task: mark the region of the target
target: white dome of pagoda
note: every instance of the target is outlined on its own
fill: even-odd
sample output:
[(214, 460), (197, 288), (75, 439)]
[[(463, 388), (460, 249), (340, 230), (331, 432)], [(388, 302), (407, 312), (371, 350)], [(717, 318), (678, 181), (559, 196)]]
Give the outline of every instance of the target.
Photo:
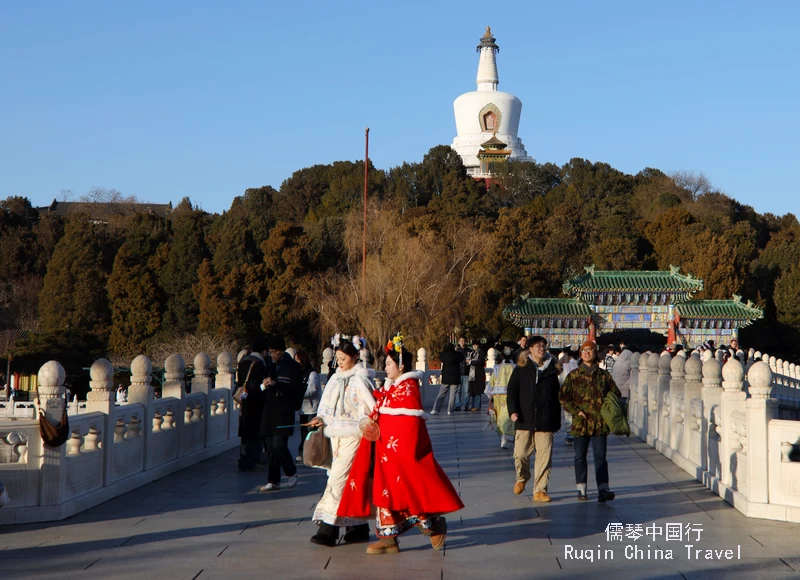
[(452, 144), (452, 148), (459, 154), (469, 174), (478, 177), (482, 177), (478, 155), (482, 144), (493, 137), (503, 142), (511, 152), (511, 159), (533, 161), (528, 156), (521, 139), (517, 136), (522, 108), (522, 102), (512, 94), (498, 91), (499, 80), (496, 62), (496, 55), (499, 49), (488, 26), (477, 49), (480, 54), (477, 77), (477, 90), (463, 94), (454, 101), (454, 107), (457, 135)]

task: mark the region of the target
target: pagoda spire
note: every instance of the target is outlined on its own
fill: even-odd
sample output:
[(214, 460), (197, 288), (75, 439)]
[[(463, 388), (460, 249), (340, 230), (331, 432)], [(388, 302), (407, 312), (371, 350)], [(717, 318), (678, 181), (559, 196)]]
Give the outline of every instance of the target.
[(487, 26), (486, 31), (476, 49), (480, 54), (477, 75), (477, 87), (479, 91), (497, 91), (497, 86), (499, 83), (495, 54), (499, 52), (499, 48), (495, 42), (496, 40), (492, 35), (490, 27)]

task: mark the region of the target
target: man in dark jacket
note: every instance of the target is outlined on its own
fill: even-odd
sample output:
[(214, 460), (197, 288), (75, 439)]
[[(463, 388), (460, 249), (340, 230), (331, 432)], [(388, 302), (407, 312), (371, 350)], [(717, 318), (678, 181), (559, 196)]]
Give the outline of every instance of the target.
[(439, 354), (439, 359), (442, 363), (441, 376), (441, 387), (434, 403), (431, 415), (435, 415), (439, 413), (443, 404), (445, 396), (449, 393), (449, 399), (447, 411), (448, 416), (453, 413), (456, 391), (460, 389), (461, 383), (461, 369), (465, 361), (464, 355), (456, 351), (455, 347), (452, 343), (448, 343), (443, 351)]
[(300, 409), (304, 392), (302, 381), (302, 368), (286, 351), (285, 340), (280, 336), (271, 336), (267, 344), (272, 364), (271, 374), (265, 381), (266, 388), (261, 425), (261, 434), (264, 438), (266, 454), (269, 467), (268, 482), (260, 491), (272, 491), (280, 489), (281, 468), (288, 479), (287, 487), (292, 488), (297, 484), (297, 469), (288, 447), (288, 439), (293, 433), (293, 427), (279, 428), (294, 424), (296, 411)]
[(271, 362), (266, 360), (267, 349), (264, 341), (256, 340), (250, 346), (251, 353), (240, 360), (237, 371), (237, 388), (246, 385), (246, 391), (241, 403), (238, 434), (241, 439), (241, 448), (238, 466), (241, 471), (252, 471), (260, 459), (263, 445), (263, 438), (261, 434), (261, 424), (264, 401), (264, 392), (262, 385), (270, 372)]
[(518, 366), (512, 371), (507, 390), (507, 400), (509, 416), (515, 425), (514, 457), (516, 472), (515, 494), (521, 494), (531, 476), (530, 467), (530, 456), (536, 452), (535, 464), (534, 501), (550, 502), (551, 499), (547, 492), (552, 462), (552, 448), (554, 433), (561, 428), (561, 409), (559, 401), (559, 375), (561, 370), (555, 358), (547, 352), (547, 342), (542, 336), (531, 336), (528, 341), (530, 357), (520, 357)]

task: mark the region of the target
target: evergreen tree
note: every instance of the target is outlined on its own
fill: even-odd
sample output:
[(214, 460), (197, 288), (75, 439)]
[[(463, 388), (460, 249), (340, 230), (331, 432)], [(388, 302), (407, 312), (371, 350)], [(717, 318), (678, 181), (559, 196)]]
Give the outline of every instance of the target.
[(110, 314), (105, 286), (108, 274), (103, 268), (103, 249), (100, 244), (95, 225), (85, 216), (76, 216), (67, 221), (64, 235), (55, 247), (53, 256), (49, 263), (40, 298), (40, 311), (41, 321), (46, 330), (55, 330), (69, 328), (88, 330), (97, 334), (107, 333), (110, 321)]
[(209, 256), (204, 236), (204, 228), (206, 221), (206, 213), (192, 208), (189, 198), (184, 198), (171, 214), (172, 234), (167, 261), (159, 273), (160, 284), (166, 295), (166, 304), (163, 324), (164, 328), (182, 334), (192, 334), (198, 327), (199, 304), (192, 288), (198, 281), (198, 270), (203, 260)]

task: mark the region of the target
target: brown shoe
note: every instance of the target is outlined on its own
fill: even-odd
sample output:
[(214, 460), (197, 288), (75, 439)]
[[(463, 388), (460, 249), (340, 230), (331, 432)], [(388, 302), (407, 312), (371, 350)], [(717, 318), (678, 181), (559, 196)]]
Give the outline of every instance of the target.
[(533, 501), (546, 502), (551, 502), (552, 500), (550, 496), (545, 492), (541, 491), (543, 492), (538, 492), (534, 493), (533, 497)]
[(431, 545), (435, 550), (442, 550), (445, 544), (446, 534), (435, 534), (430, 537)]
[(471, 412), (477, 412), (480, 410), (476, 408), (471, 408)]
[(513, 489), (514, 493), (514, 494), (518, 495), (522, 494), (525, 488), (526, 483), (524, 482), (518, 482), (520, 481), (516, 482)]
[(366, 550), (367, 555), (380, 555), (394, 553), (399, 553), (399, 546), (396, 538), (392, 537), (393, 538), (380, 538), (379, 541), (369, 545)]

